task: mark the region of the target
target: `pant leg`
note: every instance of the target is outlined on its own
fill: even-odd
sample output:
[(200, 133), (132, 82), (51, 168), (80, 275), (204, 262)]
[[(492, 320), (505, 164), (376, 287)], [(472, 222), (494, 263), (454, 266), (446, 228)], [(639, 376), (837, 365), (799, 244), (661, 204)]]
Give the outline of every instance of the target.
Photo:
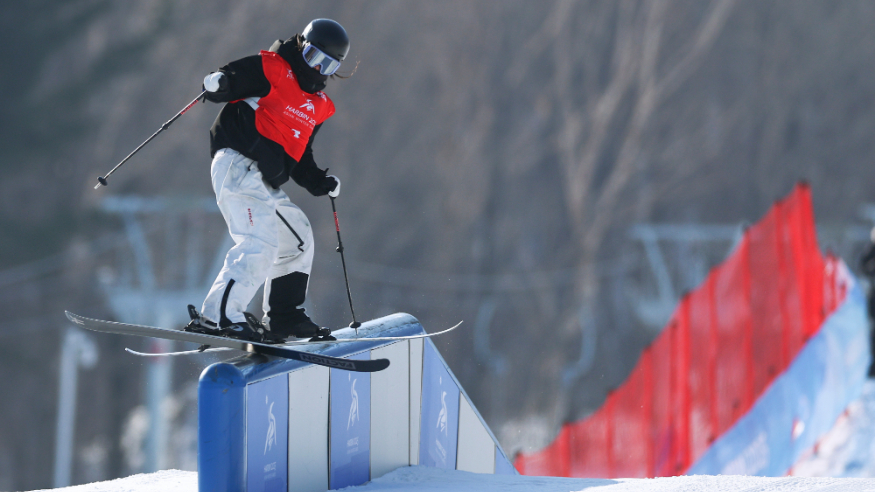
[(278, 242), (278, 252), (276, 260), (271, 267), (265, 282), (263, 307), (265, 324), (279, 330), (285, 327), (290, 327), (308, 318), (300, 306), (305, 303), (309, 277), (312, 265), (314, 250), (313, 235), (310, 223), (303, 211), (295, 205), (280, 190), (275, 190), (283, 195), (278, 198), (275, 212)]
[(202, 313), (205, 317), (221, 323), (245, 321), (243, 313), (276, 259), (278, 248), (275, 214), (275, 197), (263, 182), (255, 162), (230, 149), (221, 149), (214, 157), (211, 169), (212, 181), (218, 204), (235, 244), (228, 252), (223, 266), (203, 303)]

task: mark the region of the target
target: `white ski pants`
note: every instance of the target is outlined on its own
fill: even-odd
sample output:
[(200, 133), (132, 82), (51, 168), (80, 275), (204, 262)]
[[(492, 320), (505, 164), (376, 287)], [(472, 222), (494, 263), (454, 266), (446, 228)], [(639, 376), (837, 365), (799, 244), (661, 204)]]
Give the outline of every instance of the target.
[(243, 314), (260, 285), (264, 282), (264, 321), (269, 324), (269, 318), (272, 280), (294, 273), (304, 281), (299, 290), (300, 303), (303, 303), (313, 258), (313, 236), (310, 224), (302, 210), (291, 202), (285, 192), (271, 187), (264, 182), (256, 162), (231, 149), (218, 150), (213, 159), (211, 169), (212, 184), (217, 198), (217, 202), (235, 244), (227, 254), (224, 264), (203, 304), (202, 315), (219, 323), (223, 315), (231, 322), (245, 321)]

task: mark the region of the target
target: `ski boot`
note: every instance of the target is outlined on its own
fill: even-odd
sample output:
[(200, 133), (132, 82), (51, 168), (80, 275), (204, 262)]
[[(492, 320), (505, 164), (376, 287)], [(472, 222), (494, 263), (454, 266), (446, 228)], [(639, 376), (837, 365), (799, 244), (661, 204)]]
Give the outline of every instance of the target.
[(314, 323), (308, 318), (307, 318), (291, 326), (269, 326), (265, 332), (265, 343), (283, 343), (292, 338), (307, 338), (313, 342), (337, 340), (331, 334), (330, 328), (320, 327)]
[(337, 340), (331, 334), (331, 330), (325, 327), (320, 327), (308, 318), (307, 318), (292, 326), (288, 329), (295, 338), (308, 338), (312, 342)]
[(336, 337), (332, 336), (330, 328), (324, 327), (317, 327), (317, 331), (315, 335), (309, 339), (310, 342), (329, 341), (337, 341)]

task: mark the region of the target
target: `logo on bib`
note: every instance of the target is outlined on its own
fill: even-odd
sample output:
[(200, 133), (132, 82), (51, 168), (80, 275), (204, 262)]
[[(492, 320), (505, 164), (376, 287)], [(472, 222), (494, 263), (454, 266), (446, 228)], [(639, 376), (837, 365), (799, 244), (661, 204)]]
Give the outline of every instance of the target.
[[(317, 122), (315, 118), (308, 115), (304, 112), (290, 105), (287, 105), (284, 114), (287, 116), (292, 117), (296, 116), (301, 120), (308, 122), (311, 126), (315, 126)], [(315, 106), (312, 106), (312, 101), (311, 103), (308, 99), (308, 103), (314, 108), (312, 110), (315, 114)], [(306, 103), (300, 107), (305, 107), (307, 103)]]

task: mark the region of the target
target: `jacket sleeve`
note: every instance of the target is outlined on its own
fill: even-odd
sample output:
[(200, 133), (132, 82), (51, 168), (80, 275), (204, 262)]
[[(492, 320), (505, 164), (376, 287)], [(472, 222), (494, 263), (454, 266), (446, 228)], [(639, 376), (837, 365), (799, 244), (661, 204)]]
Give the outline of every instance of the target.
[(315, 196), (321, 196), (328, 192), (323, 190), (327, 170), (319, 169), (314, 161), (312, 146), (315, 136), (322, 125), (320, 124), (315, 127), (300, 161), (296, 162), (290, 157), (286, 156), (292, 165), (290, 174), (292, 179), (299, 185), (303, 187)]
[(229, 63), (218, 70), (227, 77), (229, 84), (229, 91), (217, 93), (206, 92), (205, 96), (207, 100), (219, 103), (254, 97), (265, 97), (270, 91), (270, 84), (263, 72), (262, 59), (260, 55), (252, 55)]

